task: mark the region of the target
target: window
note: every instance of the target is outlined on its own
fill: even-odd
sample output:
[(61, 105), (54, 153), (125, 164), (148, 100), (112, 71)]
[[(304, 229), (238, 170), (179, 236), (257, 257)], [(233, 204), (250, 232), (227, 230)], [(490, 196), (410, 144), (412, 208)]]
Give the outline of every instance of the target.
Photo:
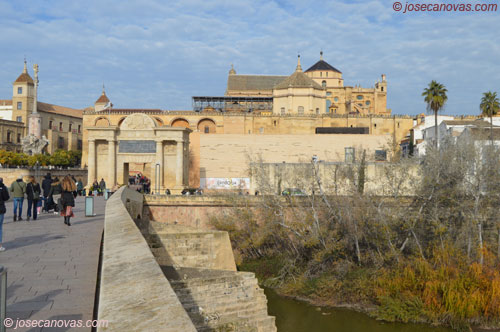
[(316, 114), (319, 114), (320, 113), (319, 108), (316, 108)]
[(355, 149), (352, 147), (346, 147), (345, 150), (345, 162), (347, 163), (351, 163), (355, 162)]
[(378, 161), (386, 161), (387, 159), (387, 154), (386, 150), (375, 150), (375, 160)]
[(357, 95), (357, 99), (360, 100), (364, 99), (363, 98), (363, 96), (361, 95)]
[(326, 96), (331, 96), (331, 92), (326, 92)]
[(22, 93), (22, 87), (18, 87), (17, 92), (17, 94), (21, 95)]
[(328, 72), (326, 72), (326, 77), (328, 77)]
[(281, 115), (285, 115), (285, 108), (283, 107), (281, 107)]
[(59, 124), (59, 131), (63, 131), (63, 124), (61, 121)]
[(273, 124), (276, 128), (277, 123), (276, 119), (275, 121), (274, 119)]
[(70, 122), (68, 132), (71, 132), (72, 130), (72, 125)]
[(367, 106), (368, 106), (372, 103), (370, 101), (366, 101), (365, 104)]
[(81, 133), (81, 125), (78, 125), (78, 133)]
[(324, 79), (322, 82), (322, 87), (326, 87), (326, 82)]
[(339, 98), (338, 97), (334, 97), (334, 102), (338, 102), (339, 100)]
[(17, 135), (17, 143), (21, 143), (21, 135), (19, 132)]
[(58, 143), (57, 145), (59, 149), (64, 149), (65, 142), (63, 137), (58, 137)]
[(204, 129), (204, 133), (208, 133), (207, 134), (211, 131), (210, 130), (209, 126), (205, 126)]
[(52, 128), (53, 126), (53, 122), (51, 119), (49, 122), (49, 130), (50, 130), (54, 129)]
[(329, 109), (331, 105), (331, 101), (330, 100), (326, 100), (326, 113), (329, 113), (330, 110)]
[(21, 110), (22, 108), (22, 102), (17, 102), (17, 110)]
[(398, 121), (397, 126), (397, 128), (400, 128), (400, 123)]
[(299, 106), (298, 109), (298, 114), (304, 114), (304, 107), (303, 106)]
[(384, 87), (381, 87), (381, 91), (383, 92), (384, 91)]
[(377, 126), (377, 124), (373, 124), (374, 128), (378, 127)]
[(10, 143), (12, 142), (11, 132), (9, 130), (7, 133), (7, 142)]
[(322, 72), (320, 72), (320, 77), (322, 77)]
[(82, 150), (82, 140), (80, 139), (78, 140), (77, 141), (77, 150)]
[(22, 116), (17, 116), (16, 119), (17, 122), (22, 122)]
[(259, 133), (262, 134), (264, 133), (264, 128), (262, 127), (259, 128)]

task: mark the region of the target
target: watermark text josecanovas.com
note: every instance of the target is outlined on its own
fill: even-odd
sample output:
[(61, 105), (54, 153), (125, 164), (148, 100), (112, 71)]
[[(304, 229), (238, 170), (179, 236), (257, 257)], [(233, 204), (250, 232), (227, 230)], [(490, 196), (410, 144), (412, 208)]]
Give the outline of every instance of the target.
[(84, 327), (88, 328), (93, 327), (108, 327), (108, 320), (86, 320), (88, 321), (80, 320), (33, 320), (25, 319), (27, 320), (17, 319), (5, 318), (3, 322), (4, 326), (11, 329), (15, 330), (19, 328), (35, 328), (39, 327), (48, 328), (80, 328)]
[(393, 3), (393, 7), (394, 11), (399, 12), (404, 14), (411, 12), (496, 12), (498, 9), (498, 3), (456, 3), (458, 2), (450, 3), (412, 3), (406, 2), (404, 3), (397, 1)]

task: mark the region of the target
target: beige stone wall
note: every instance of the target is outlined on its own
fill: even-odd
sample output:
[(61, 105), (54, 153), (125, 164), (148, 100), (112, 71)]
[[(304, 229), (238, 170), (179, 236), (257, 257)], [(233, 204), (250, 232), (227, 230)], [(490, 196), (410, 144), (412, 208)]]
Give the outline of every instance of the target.
[(325, 114), (325, 91), (311, 88), (290, 88), (288, 89), (274, 90), (273, 95), (273, 115), (282, 115), (282, 110), (283, 108), (286, 114), (300, 114), (299, 108), (302, 107), (302, 114), (306, 115)]
[(200, 140), (200, 173), (204, 173), (206, 178), (235, 178), (248, 177), (248, 169), (250, 160), (257, 160), (260, 156), (265, 163), (286, 163), (309, 162), (314, 154), (321, 160), (330, 161), (344, 161), (345, 147), (363, 148), (367, 150), (369, 160), (373, 160), (374, 151), (380, 149), (389, 150), (390, 135), (250, 135), (201, 135)]
[(60, 148), (66, 150), (78, 150), (83, 148), (83, 123), (82, 119), (78, 118), (45, 112), (40, 112), (42, 123), (42, 134), (50, 141), (46, 152), (51, 153)]
[(3, 181), (6, 186), (10, 186), (19, 176), (23, 176), (23, 181), (28, 181), (29, 176), (35, 176), (37, 180), (40, 184), (44, 177), (47, 173), (51, 173), (52, 177), (57, 177), (61, 178), (69, 174), (73, 175), (77, 180), (81, 180), (86, 186), (87, 182), (87, 170), (83, 169), (58, 169), (42, 168), (36, 172), (34, 169), (22, 168), (0, 168), (0, 177), (3, 178)]

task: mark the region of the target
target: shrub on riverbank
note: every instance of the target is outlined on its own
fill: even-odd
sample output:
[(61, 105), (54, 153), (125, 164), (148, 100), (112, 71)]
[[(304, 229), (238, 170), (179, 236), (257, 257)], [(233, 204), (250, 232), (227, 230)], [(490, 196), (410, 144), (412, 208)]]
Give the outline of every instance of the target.
[(48, 154), (26, 155), (28, 154), (4, 150), (0, 150), (0, 164), (4, 167), (27, 166), (32, 167), (36, 165), (43, 166), (75, 167), (80, 165), (82, 151), (69, 151), (60, 149), (55, 151), (52, 155)]

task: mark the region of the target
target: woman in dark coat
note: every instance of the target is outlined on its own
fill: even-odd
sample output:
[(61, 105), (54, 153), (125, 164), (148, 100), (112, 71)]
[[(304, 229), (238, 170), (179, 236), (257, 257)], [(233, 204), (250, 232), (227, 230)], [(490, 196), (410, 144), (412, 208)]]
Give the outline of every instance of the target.
[(64, 218), (64, 223), (71, 227), (70, 218), (74, 216), (72, 209), (75, 205), (76, 189), (76, 183), (72, 180), (70, 176), (65, 176), (62, 181), (62, 192), (61, 199), (62, 207), (61, 214)]
[(28, 201), (27, 220), (28, 221), (29, 221), (33, 212), (33, 220), (37, 220), (37, 213), (38, 201), (40, 200), (41, 190), (40, 186), (36, 181), (34, 176), (30, 176), (30, 180), (26, 187), (26, 193)]

